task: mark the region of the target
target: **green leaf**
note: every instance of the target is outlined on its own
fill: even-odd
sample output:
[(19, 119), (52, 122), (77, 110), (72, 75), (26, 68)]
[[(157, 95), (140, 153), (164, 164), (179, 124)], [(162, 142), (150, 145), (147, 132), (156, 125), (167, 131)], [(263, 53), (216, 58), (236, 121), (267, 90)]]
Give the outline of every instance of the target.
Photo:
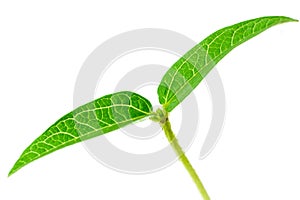
[(173, 65), (165, 74), (158, 88), (159, 101), (168, 112), (172, 111), (178, 104), (184, 100), (218, 62), (233, 49), (244, 42), (250, 39), (269, 28), (275, 25), (288, 22), (298, 21), (287, 17), (275, 16), (273, 17), (263, 17), (242, 22), (219, 30), (209, 36), (190, 50)]
[(65, 115), (51, 126), (40, 136), (29, 145), (22, 154), (9, 173), (9, 177), (11, 175), (21, 168), (29, 163), (50, 153), (67, 146), (107, 133), (125, 126), (135, 121), (140, 120), (150, 115), (152, 111), (152, 105), (147, 99), (135, 93), (125, 91), (104, 96), (91, 102), (79, 107), (73, 111)]

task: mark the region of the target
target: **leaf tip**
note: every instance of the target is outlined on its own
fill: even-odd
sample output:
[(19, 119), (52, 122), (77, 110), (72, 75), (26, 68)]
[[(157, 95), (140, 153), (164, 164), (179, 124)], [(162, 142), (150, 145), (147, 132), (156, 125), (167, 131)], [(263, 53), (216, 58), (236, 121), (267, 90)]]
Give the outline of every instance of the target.
[(297, 19), (292, 18), (288, 17), (286, 18), (288, 18), (290, 22), (299, 22), (299, 20)]
[(15, 164), (12, 169), (9, 171), (8, 176), (9, 177), (19, 170), (19, 169), (15, 167)]
[(290, 22), (299, 22), (299, 20), (297, 19), (292, 18), (288, 17), (284, 17)]
[(12, 168), (9, 172), (7, 177), (9, 178), (11, 175), (15, 173), (15, 170), (13, 169)]
[(20, 164), (20, 157), (15, 163), (11, 169), (10, 170), (8, 174), (8, 178), (9, 177), (14, 174), (21, 169), (24, 165)]

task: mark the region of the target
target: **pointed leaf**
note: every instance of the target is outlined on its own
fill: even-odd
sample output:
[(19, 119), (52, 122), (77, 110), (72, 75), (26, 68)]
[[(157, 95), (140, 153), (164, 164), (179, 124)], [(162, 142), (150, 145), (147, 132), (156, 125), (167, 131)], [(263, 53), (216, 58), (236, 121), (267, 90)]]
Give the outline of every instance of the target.
[(65, 115), (46, 130), (42, 135), (32, 142), (32, 144), (28, 146), (14, 165), (9, 174), (10, 175), (14, 173), (21, 168), (31, 162), (50, 153), (67, 146), (107, 133), (125, 126), (133, 122), (149, 116), (152, 111), (152, 105), (147, 99), (135, 93), (125, 91), (104, 96), (91, 102), (79, 107), (73, 111)]
[(158, 88), (159, 101), (168, 112), (172, 111), (178, 104), (184, 100), (218, 62), (233, 49), (244, 42), (250, 39), (269, 28), (275, 25), (287, 22), (298, 21), (287, 17), (276, 16), (272, 17), (264, 17), (246, 21), (224, 28), (212, 34), (205, 39), (190, 50), (173, 65), (165, 74)]

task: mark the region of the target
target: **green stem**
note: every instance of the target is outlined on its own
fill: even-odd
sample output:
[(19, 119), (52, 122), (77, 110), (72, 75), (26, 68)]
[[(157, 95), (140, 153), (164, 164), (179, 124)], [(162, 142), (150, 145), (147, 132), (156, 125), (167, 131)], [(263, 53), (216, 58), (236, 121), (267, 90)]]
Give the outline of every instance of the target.
[(172, 147), (176, 153), (186, 169), (189, 173), (197, 187), (202, 196), (204, 200), (210, 200), (210, 198), (205, 189), (201, 181), (196, 172), (190, 163), (184, 152), (178, 142), (178, 141), (171, 128), (171, 125), (168, 119), (167, 117), (166, 120), (160, 123), (164, 131), (166, 136)]

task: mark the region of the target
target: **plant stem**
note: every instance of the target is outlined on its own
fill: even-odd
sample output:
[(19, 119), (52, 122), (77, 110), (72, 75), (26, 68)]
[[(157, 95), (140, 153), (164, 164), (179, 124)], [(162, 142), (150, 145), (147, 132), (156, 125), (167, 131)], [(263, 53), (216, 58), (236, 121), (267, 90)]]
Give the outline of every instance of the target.
[(201, 181), (196, 172), (190, 163), (184, 152), (178, 142), (178, 141), (171, 128), (171, 125), (167, 117), (166, 120), (163, 122), (161, 122), (161, 125), (164, 131), (166, 136), (172, 147), (176, 153), (186, 169), (189, 173), (197, 187), (202, 196), (204, 200), (210, 200), (210, 198), (205, 189)]

